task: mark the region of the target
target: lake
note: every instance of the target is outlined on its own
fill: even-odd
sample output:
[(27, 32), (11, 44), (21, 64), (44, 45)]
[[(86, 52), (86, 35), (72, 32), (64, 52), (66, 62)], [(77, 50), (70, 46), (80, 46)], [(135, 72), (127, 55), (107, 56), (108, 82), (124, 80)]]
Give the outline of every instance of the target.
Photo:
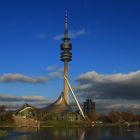
[(49, 127), (51, 128), (41, 128), (40, 130), (28, 128), (8, 128), (4, 129), (3, 127), (3, 130), (7, 130), (9, 133), (9, 135), (5, 137), (0, 138), (0, 140), (140, 140), (140, 127), (131, 127), (127, 128), (115, 127), (93, 128), (57, 128), (59, 127), (55, 128)]

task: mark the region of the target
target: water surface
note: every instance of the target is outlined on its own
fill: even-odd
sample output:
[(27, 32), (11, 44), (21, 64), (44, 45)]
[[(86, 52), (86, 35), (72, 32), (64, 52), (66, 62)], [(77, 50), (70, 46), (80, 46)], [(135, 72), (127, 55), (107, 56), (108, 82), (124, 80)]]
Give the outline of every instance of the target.
[(106, 127), (104, 128), (43, 128), (39, 130), (35, 129), (28, 128), (16, 129), (14, 128), (10, 129), (10, 128), (5, 130), (8, 130), (9, 134), (8, 136), (1, 138), (0, 139), (1, 140), (140, 140), (140, 127), (119, 128), (120, 127)]

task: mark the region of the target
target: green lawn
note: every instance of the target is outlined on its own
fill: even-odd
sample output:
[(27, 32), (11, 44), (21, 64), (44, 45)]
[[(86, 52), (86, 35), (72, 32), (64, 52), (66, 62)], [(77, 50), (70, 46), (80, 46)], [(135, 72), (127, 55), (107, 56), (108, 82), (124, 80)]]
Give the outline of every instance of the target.
[(7, 131), (1, 130), (0, 131), (0, 137), (5, 136), (7, 135)]
[(63, 127), (76, 126), (80, 125), (79, 124), (79, 123), (75, 121), (75, 122), (66, 121), (62, 120), (45, 120), (47, 121), (42, 121), (41, 124), (41, 126), (53, 126), (51, 127), (56, 126), (57, 126), (60, 127), (58, 126)]

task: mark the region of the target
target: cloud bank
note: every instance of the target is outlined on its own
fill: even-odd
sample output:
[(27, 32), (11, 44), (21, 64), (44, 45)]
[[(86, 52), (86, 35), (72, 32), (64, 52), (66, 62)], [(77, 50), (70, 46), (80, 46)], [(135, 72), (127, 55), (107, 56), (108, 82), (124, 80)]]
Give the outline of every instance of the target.
[(53, 66), (49, 66), (45, 69), (49, 72), (48, 75), (49, 76), (41, 76), (33, 77), (29, 76), (19, 73), (8, 73), (0, 75), (0, 83), (21, 83), (36, 84), (42, 84), (46, 83), (51, 80), (57, 78), (62, 78), (63, 68), (64, 67), (60, 67), (56, 65), (51, 65)]
[(104, 74), (100, 74), (94, 71), (93, 71), (80, 75), (77, 79), (78, 83), (79, 81), (79, 85), (77, 88), (78, 92), (79, 90), (81, 94), (81, 96), (86, 97), (91, 97), (95, 99), (120, 99), (135, 100), (140, 99), (140, 71), (132, 72), (131, 72), (127, 74), (118, 73), (116, 74), (110, 74), (106, 75)]
[(46, 76), (32, 77), (28, 76), (18, 73), (9, 73), (1, 75), (0, 76), (0, 83), (22, 83), (37, 84), (42, 84), (46, 83), (50, 80), (54, 79), (55, 78), (61, 78), (62, 76), (60, 69), (61, 70), (59, 67), (58, 71), (54, 71), (49, 73), (47, 77)]
[(12, 83), (16, 82), (29, 83), (34, 84), (38, 84), (45, 83), (50, 79), (47, 77), (42, 77), (44, 76), (40, 77), (33, 77), (27, 76), (19, 73), (13, 74), (15, 73), (10, 73), (6, 74), (0, 75), (0, 83), (9, 83), (14, 82)]
[(83, 98), (83, 99), (88, 98), (92, 98), (96, 103), (96, 107), (100, 110), (105, 110), (103, 111), (114, 109), (120, 109), (118, 110), (127, 109), (131, 109), (129, 108), (136, 110), (140, 109), (139, 101), (140, 99), (140, 71), (132, 72), (124, 74), (120, 73), (112, 74), (101, 74), (94, 71), (91, 71), (80, 75), (76, 80), (77, 80), (79, 84), (76, 88), (77, 92), (79, 92), (79, 96)]
[(63, 76), (63, 72), (64, 68), (62, 67), (57, 66), (59, 65), (51, 65), (53, 66), (48, 66), (47, 69), (48, 72), (49, 70), (49, 74), (48, 75), (50, 79), (58, 78), (62, 78)]
[(0, 105), (4, 105), (6, 106), (8, 110), (16, 110), (21, 107), (24, 103), (27, 103), (36, 107), (37, 108), (42, 108), (47, 106), (51, 103), (53, 102), (50, 100), (48, 100), (42, 96), (19, 96), (4, 94), (0, 94)]
[(3, 102), (18, 102), (22, 101), (29, 102), (36, 102), (45, 101), (46, 99), (42, 96), (16, 96), (12, 95), (0, 94), (0, 101)]

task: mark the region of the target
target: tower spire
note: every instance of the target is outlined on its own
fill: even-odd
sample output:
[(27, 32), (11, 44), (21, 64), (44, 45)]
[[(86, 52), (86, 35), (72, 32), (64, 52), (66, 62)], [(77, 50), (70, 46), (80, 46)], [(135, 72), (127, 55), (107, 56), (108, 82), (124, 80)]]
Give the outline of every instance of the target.
[(65, 10), (65, 25), (64, 38), (68, 38), (68, 19), (67, 10)]

